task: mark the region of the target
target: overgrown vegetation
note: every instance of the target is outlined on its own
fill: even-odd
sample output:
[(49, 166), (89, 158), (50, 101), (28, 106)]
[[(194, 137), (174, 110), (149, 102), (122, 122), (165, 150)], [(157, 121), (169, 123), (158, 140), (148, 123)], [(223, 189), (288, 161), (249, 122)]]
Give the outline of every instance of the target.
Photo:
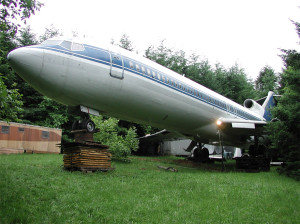
[(110, 147), (109, 151), (112, 153), (114, 159), (126, 161), (128, 160), (128, 156), (131, 155), (131, 151), (137, 151), (138, 147), (138, 141), (136, 131), (134, 127), (130, 127), (129, 129), (119, 127), (118, 124), (119, 120), (115, 118), (111, 118), (105, 119), (101, 116), (93, 116), (93, 120), (98, 128), (100, 129), (100, 132), (94, 134), (94, 140), (106, 145)]
[[(132, 157), (132, 163), (114, 162), (115, 171), (104, 173), (83, 174), (79, 172), (62, 171), (62, 155), (29, 155), (23, 154), (21, 155), (0, 155), (0, 223), (140, 223), (270, 223), (300, 223), (300, 183), (284, 176), (278, 176), (275, 171), (258, 173), (222, 172), (220, 164), (197, 167), (187, 167), (178, 162), (178, 157)], [(177, 168), (178, 173), (157, 169), (158, 165)]]

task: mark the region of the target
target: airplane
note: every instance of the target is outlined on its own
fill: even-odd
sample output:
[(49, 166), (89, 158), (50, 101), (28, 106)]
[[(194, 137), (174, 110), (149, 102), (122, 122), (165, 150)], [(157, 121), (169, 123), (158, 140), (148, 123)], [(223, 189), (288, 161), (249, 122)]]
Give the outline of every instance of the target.
[[(90, 114), (97, 115), (102, 114), (137, 123), (150, 125), (167, 131), (166, 132), (192, 139), (192, 144), (185, 150), (190, 151), (198, 145), (201, 151), (204, 144), (220, 142), (224, 145), (246, 148), (250, 145), (261, 145), (259, 138), (264, 134), (264, 127), (271, 118), (269, 109), (275, 105), (274, 93), (270, 91), (262, 105), (251, 99), (246, 99), (243, 106), (189, 79), (142, 56), (118, 47), (85, 40), (68, 39), (60, 37), (47, 40), (40, 44), (16, 49), (10, 52), (7, 57), (12, 68), (27, 82), (40, 93), (61, 103)], [(90, 119), (86, 118), (76, 124), (91, 132), (95, 131), (95, 125)]]

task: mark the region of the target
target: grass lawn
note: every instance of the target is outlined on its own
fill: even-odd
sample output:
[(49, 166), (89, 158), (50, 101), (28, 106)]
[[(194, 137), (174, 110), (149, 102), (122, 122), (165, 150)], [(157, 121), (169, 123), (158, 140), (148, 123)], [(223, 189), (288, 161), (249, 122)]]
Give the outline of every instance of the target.
[[(132, 163), (113, 162), (114, 171), (85, 174), (78, 172), (69, 172), (62, 169), (62, 155), (18, 154), (20, 155), (0, 155), (0, 224), (11, 223), (300, 223), (300, 183), (287, 177), (278, 175), (273, 168), (271, 172), (251, 173), (235, 172), (230, 163), (226, 168), (227, 172), (221, 172), (221, 164), (215, 164), (194, 166), (174, 157), (132, 157)], [(178, 173), (158, 169), (157, 165), (166, 166), (171, 166), (178, 169)]]

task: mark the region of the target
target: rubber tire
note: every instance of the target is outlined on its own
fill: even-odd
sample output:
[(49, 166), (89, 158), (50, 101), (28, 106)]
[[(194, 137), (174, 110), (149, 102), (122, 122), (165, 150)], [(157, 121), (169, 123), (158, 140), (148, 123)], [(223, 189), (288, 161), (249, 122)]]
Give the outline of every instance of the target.
[(82, 123), (82, 128), (85, 129), (90, 133), (95, 132), (95, 124), (92, 120), (88, 119), (89, 120), (84, 120)]

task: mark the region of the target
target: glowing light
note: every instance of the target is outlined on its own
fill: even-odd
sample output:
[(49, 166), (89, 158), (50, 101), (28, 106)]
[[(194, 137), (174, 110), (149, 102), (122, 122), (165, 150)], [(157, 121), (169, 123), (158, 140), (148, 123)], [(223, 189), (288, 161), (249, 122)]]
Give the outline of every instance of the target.
[(216, 124), (219, 126), (222, 125), (222, 121), (221, 120), (217, 120)]

